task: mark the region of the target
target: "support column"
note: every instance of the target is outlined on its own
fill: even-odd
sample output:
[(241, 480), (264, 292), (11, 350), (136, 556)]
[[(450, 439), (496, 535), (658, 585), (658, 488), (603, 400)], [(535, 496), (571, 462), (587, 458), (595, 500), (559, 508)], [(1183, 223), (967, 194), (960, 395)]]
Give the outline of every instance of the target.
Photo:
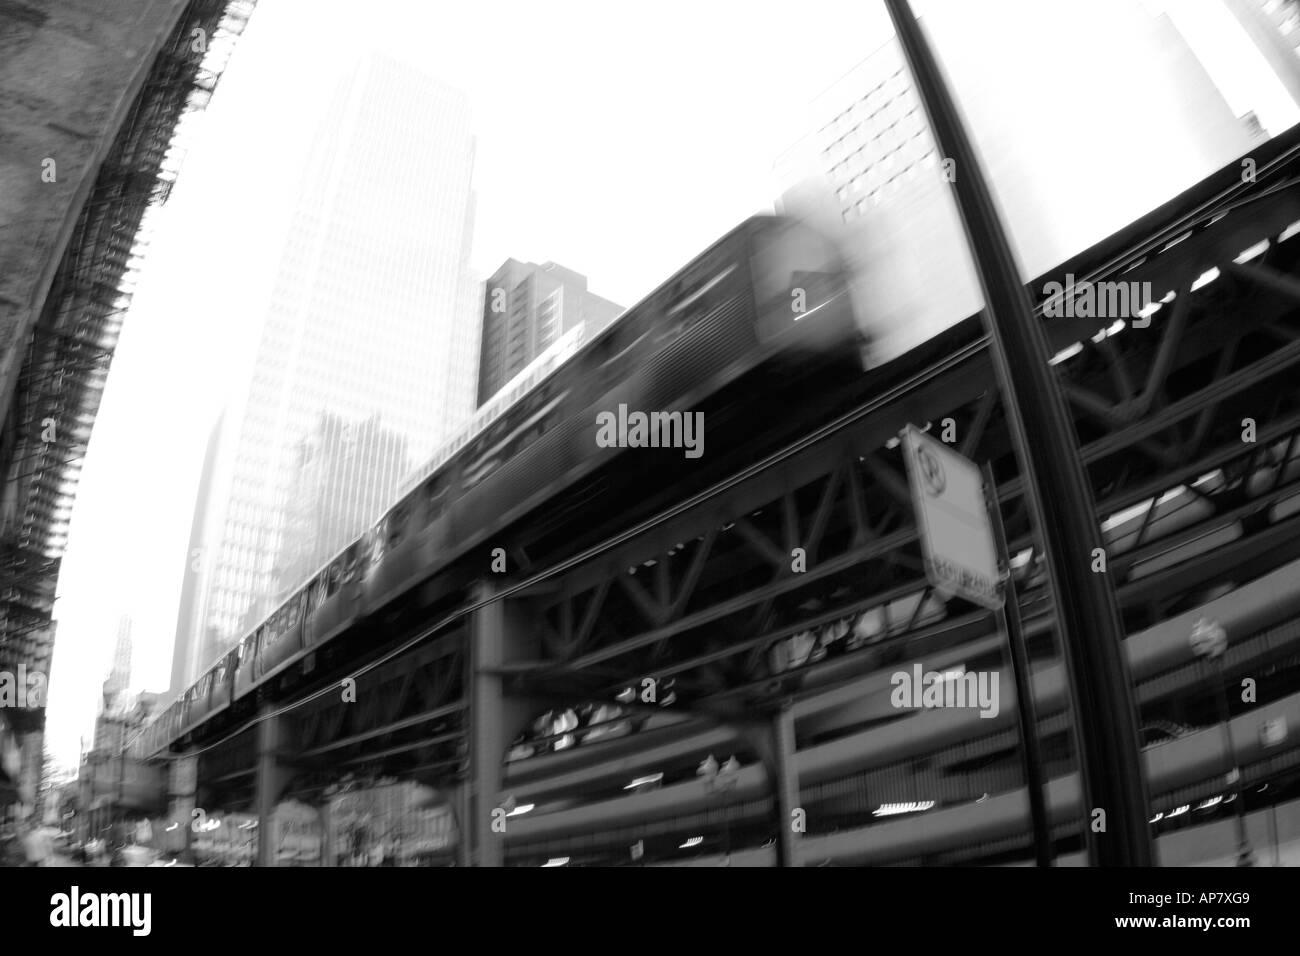
[[(475, 866), (496, 867), (505, 865), (505, 836), (500, 823), (493, 827), (493, 812), (504, 798), (504, 763), (506, 752), (517, 730), (531, 717), (529, 701), (507, 698), (500, 670), (506, 663), (525, 658), (531, 628), (520, 601), (500, 600), (487, 605), (473, 614), (470, 624), (471, 707), (470, 711), (471, 763), (467, 788), (468, 816), (463, 829), (472, 838), (470, 861)], [(479, 599), (489, 597), (495, 588), (491, 582), (482, 582), (477, 592)]]
[(175, 830), (166, 830), (165, 842), (168, 849), (176, 854), (184, 862), (193, 864), (193, 812), (197, 804), (197, 773), (198, 757), (189, 755), (179, 755), (168, 762), (168, 827), (175, 826)]
[(264, 705), (262, 712), (263, 717), (256, 726), (256, 750), (255, 807), (258, 818), (258, 847), (256, 865), (260, 867), (272, 867), (276, 865), (276, 837), (273, 824), (274, 811), (288, 779), (288, 770), (279, 761), (283, 726), (281, 717), (269, 715), (271, 709), (269, 705)]
[[(470, 623), (472, 689), (470, 730), (471, 736), (471, 773), (469, 782), (469, 818), (466, 829), (472, 836), (472, 865), (484, 867), (503, 867), (505, 855), (504, 834), (493, 830), (492, 811), (496, 806), (502, 790), (504, 753), (509, 741), (505, 738), (503, 678), (492, 672), (504, 663), (504, 642), (505, 618), (503, 602), (497, 601), (475, 612)], [(479, 592), (479, 598), (490, 596), (491, 586), (482, 585)]]
[(456, 825), (457, 846), (456, 851), (456, 867), (470, 867), (472, 863), (470, 820), (470, 800), (469, 796), (470, 786), (469, 780), (465, 779), (458, 782), (450, 794)]
[(796, 753), (795, 727), (792, 709), (788, 701), (783, 703), (772, 719), (773, 756), (772, 765), (774, 793), (778, 819), (778, 834), (776, 844), (779, 867), (800, 866), (798, 847), (802, 831), (802, 822), (796, 831), (794, 811), (801, 810)]

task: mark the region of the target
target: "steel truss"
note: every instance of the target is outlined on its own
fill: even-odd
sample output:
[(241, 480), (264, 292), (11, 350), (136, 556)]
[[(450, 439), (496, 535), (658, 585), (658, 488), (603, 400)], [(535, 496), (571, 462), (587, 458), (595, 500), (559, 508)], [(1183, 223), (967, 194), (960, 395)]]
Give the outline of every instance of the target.
[[(837, 639), (826, 653), (843, 658), (838, 678), (967, 641), (992, 630), (988, 614), (955, 598), (943, 602), (927, 584), (896, 434), (907, 423), (954, 432), (961, 453), (992, 463), (1036, 661), (1055, 655), (1050, 612), (1006, 425), (977, 318), (969, 318), (901, 361), (798, 403), (786, 394), (764, 406), (785, 410), (759, 427), (717, 454), (729, 469), (707, 473), (720, 489), (679, 507), (705, 485), (625, 472), (600, 476), (496, 542), (510, 555), (513, 574), (491, 582), (495, 589), (526, 579), (671, 508), (670, 517), (509, 599), (530, 623), (523, 650), (498, 668), (508, 696), (531, 701), (604, 701), (645, 679), (673, 680), (678, 709), (738, 726), (763, 719), (806, 688), (812, 669), (780, 655), (791, 638), (873, 616), (872, 628)], [(1300, 479), (1300, 243), (1287, 228), (1300, 220), (1298, 135), (1272, 142), (1257, 189), (1269, 199), (1260, 204), (1230, 189), (1238, 173), (1232, 167), (1032, 285), (1045, 312), (1047, 283), (1071, 274), (1095, 281), (1150, 282), (1161, 307), (1145, 316), (1043, 319), (1061, 356), (1056, 368), (1072, 412), (1099, 520), (1109, 527), (1107, 565), (1132, 632), (1300, 556), (1300, 508), (1289, 508)], [(290, 711), (285, 760), (300, 770), (304, 786), (348, 771), (415, 776), (446, 787), (472, 780), (467, 665), (471, 627), (448, 631), (363, 677), (353, 705), (331, 692)], [(485, 570), (460, 567), (412, 595), (396, 633), (418, 634), (457, 602), (467, 607)], [(771, 466), (727, 481), (774, 450), (771, 439), (815, 436)], [(963, 744), (973, 761), (1006, 748), (1008, 734), (989, 744)], [(1173, 500), (1199, 502), (1192, 520), (1169, 521)], [(720, 406), (720, 418), (741, 421), (743, 402)], [(329, 686), (318, 675), (281, 697)], [(1052, 715), (1040, 729), (1064, 737), (1060, 715)], [(1199, 546), (1226, 527), (1232, 540)], [(1254, 441), (1243, 440), (1244, 419), (1254, 420)], [(347, 665), (336, 661), (330, 680), (347, 677)], [(239, 773), (247, 774), (252, 755), (245, 746)], [(356, 666), (380, 653), (361, 649)]]

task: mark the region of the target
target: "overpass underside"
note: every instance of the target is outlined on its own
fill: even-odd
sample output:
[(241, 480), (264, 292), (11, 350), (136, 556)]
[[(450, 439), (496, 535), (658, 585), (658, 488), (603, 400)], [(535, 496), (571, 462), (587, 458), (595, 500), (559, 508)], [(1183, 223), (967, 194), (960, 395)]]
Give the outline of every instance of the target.
[[(971, 317), (902, 359), (866, 374), (795, 386), (775, 375), (715, 398), (709, 412), (710, 453), (695, 470), (649, 470), (629, 451), (612, 471), (560, 499), (499, 542), (510, 557), (505, 575), (456, 568), (352, 631), (180, 742), (176, 751), (198, 756), (198, 805), (265, 813), (285, 797), (317, 802), (345, 777), (416, 779), (445, 791), (460, 820), (460, 864), (697, 863), (771, 864), (1016, 862), (1033, 856), (1006, 646), (987, 610), (936, 594), (927, 582), (897, 436), (904, 424), (927, 426), (994, 471), (1026, 624), (1056, 852), (1075, 861), (1090, 817), (1081, 802), (1071, 706), (1037, 547), (979, 319)], [(1300, 192), (1294, 131), (1258, 151), (1259, 180), (1246, 185), (1232, 166), (1033, 284), (1037, 298), (1050, 280), (1149, 282), (1160, 307), (1143, 315), (1046, 318), (1107, 545), (1105, 567), (1123, 606), (1130, 666), (1140, 702), (1154, 824), (1165, 863), (1188, 853), (1184, 826), (1194, 818), (1211, 844), (1226, 822), (1216, 813), (1263, 783), (1297, 797), (1295, 737), (1261, 743), (1258, 724), (1300, 711), (1300, 340)], [(915, 666), (1003, 673), (1001, 712), (899, 710), (890, 703), (891, 675)], [(1193, 658), (1185, 634), (1203, 607), (1225, 621), (1231, 644), (1221, 672)], [(536, 726), (535, 717), (617, 699), (624, 707), (602, 724)], [(1228, 689), (1242, 792), (1228, 795), (1222, 776), (1231, 768), (1214, 707)], [(1238, 700), (1245, 678), (1259, 685), (1254, 701)]]
[[(0, 493), (0, 672), (50, 675), (54, 640), (53, 603), (75, 489), (138, 265), (138, 245), (148, 209), (165, 201), (176, 171), (166, 157), (178, 122), (187, 111), (204, 108), (224, 65), (207, 54), (241, 29), (251, 10), (250, 0), (143, 0), (127, 5), (10, 2), (1, 5), (0, 84), (6, 95), (0, 102), (0, 262), (0, 460), (5, 482)], [(6, 708), (0, 731), (21, 738), (31, 772), (19, 796), (30, 805), (40, 770), (45, 701), (41, 699)]]

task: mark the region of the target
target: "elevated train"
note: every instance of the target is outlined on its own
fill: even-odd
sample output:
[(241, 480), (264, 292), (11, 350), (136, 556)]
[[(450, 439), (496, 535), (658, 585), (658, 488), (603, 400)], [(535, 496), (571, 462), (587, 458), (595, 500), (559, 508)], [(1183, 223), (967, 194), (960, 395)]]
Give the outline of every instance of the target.
[(133, 748), (142, 756), (151, 756), (365, 618), (372, 615), (618, 455), (622, 449), (600, 447), (596, 440), (597, 413), (619, 409), (684, 412), (763, 364), (806, 364), (820, 356), (866, 353), (867, 342), (855, 319), (842, 262), (834, 246), (809, 226), (782, 216), (755, 216), (722, 237), (475, 435), (469, 436), (370, 530), (350, 545), (217, 662), (138, 738)]

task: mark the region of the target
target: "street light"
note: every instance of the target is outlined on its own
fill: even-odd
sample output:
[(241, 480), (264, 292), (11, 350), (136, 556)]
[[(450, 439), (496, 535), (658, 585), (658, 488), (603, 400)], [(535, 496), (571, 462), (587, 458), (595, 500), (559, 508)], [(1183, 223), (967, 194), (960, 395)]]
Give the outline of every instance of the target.
[(1189, 635), (1190, 646), (1196, 656), (1213, 661), (1216, 669), (1216, 687), (1214, 695), (1218, 709), (1231, 769), (1227, 777), (1227, 783), (1232, 789), (1236, 810), (1236, 824), (1238, 843), (1237, 866), (1255, 866), (1255, 860), (1247, 831), (1241, 784), (1241, 776), (1231, 732), (1223, 658), (1228, 642), (1226, 631), (1218, 621), (1202, 615), (1195, 622)]
[(884, 0), (945, 164), (951, 163), (954, 196), (984, 297), (983, 316), (1008, 425), (1024, 481), (1022, 490), (1046, 552), (1048, 572), (1075, 710), (1085, 812), (1103, 810), (1110, 827), (1102, 833), (1084, 825), (1090, 860), (1097, 865), (1146, 866), (1152, 863), (1147, 793), (1137, 738), (1136, 710), (1122, 645), (1125, 634), (1115, 593), (1105, 573), (1093, 573), (1090, 560), (1102, 542), (1091, 491), (1079, 452), (1074, 426), (1051, 365), (1045, 331), (1035, 315), (976, 153), (934, 56), (906, 0)]

